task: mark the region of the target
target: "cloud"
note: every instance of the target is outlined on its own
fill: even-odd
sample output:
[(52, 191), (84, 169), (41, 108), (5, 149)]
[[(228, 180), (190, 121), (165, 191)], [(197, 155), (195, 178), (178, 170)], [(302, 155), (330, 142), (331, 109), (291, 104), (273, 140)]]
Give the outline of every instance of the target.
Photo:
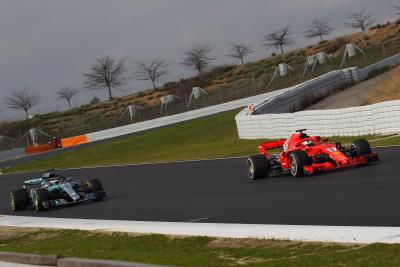
[[(131, 61), (139, 59), (148, 60), (158, 56), (168, 59), (174, 64), (167, 80), (171, 80), (192, 75), (191, 71), (181, 66), (183, 51), (198, 43), (209, 43), (213, 48), (213, 55), (217, 57), (216, 65), (230, 61), (225, 56), (229, 42), (248, 42), (256, 51), (252, 59), (259, 58), (271, 53), (262, 46), (261, 35), (284, 25), (290, 25), (297, 33), (299, 47), (308, 43), (303, 39), (301, 33), (309, 21), (316, 17), (326, 16), (332, 19), (337, 30), (335, 34), (344, 33), (341, 22), (347, 13), (367, 7), (371, 10), (381, 23), (393, 18), (391, 8), (396, 1), (356, 0), (351, 1), (337, 0), (303, 0), (299, 1), (287, 0), (274, 1), (264, 0), (217, 0), (190, 1), (186, 0), (116, 0), (112, 1), (98, 0), (72, 0), (64, 1), (42, 0), (3, 0), (0, 5), (0, 66), (1, 94), (3, 99), (13, 89), (26, 86), (38, 92), (42, 97), (42, 104), (34, 112), (43, 112), (66, 107), (65, 103), (56, 100), (54, 92), (62, 86), (80, 87), (82, 82), (82, 73), (86, 71), (95, 58), (106, 55), (117, 57), (127, 56)], [(81, 95), (77, 104), (87, 103), (93, 95), (106, 96), (106, 94), (88, 92)], [(0, 101), (1, 117), (20, 116), (15, 112), (9, 112)], [(132, 81), (129, 86), (135, 90), (145, 89), (147, 83)]]

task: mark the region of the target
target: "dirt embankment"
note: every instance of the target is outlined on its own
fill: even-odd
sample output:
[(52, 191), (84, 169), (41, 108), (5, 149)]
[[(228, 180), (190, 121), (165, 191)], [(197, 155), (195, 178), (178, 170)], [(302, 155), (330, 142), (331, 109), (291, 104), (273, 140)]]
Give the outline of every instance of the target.
[(320, 101), (317, 103), (307, 108), (306, 110), (331, 109), (353, 107), (367, 105), (387, 101), (400, 99), (400, 67), (397, 68), (388, 72), (371, 79), (363, 82)]

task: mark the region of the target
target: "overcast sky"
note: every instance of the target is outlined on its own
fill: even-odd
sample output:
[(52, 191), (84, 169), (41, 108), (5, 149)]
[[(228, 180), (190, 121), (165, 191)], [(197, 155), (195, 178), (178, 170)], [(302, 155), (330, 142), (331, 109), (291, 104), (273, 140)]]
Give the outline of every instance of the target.
[[(55, 98), (55, 91), (61, 87), (68, 86), (80, 88), (83, 80), (82, 76), (97, 57), (111, 55), (116, 58), (127, 56), (130, 62), (137, 60), (150, 60), (158, 56), (168, 59), (172, 64), (168, 76), (163, 82), (191, 76), (193, 72), (181, 66), (184, 51), (197, 43), (210, 44), (213, 49), (214, 64), (231, 63), (226, 56), (229, 42), (245, 42), (251, 45), (256, 52), (250, 60), (259, 59), (274, 52), (262, 46), (262, 35), (288, 24), (297, 34), (297, 46), (303, 46), (314, 41), (304, 40), (301, 33), (310, 20), (319, 17), (329, 17), (336, 29), (332, 36), (340, 35), (349, 31), (344, 29), (341, 23), (347, 14), (367, 7), (375, 16), (378, 24), (394, 19), (392, 5), (400, 4), (400, 0), (207, 0), (63, 0), (0, 0), (0, 88), (1, 92), (0, 107), (0, 119), (11, 118), (24, 118), (20, 111), (10, 111), (4, 104), (4, 99), (13, 89), (27, 87), (41, 95), (41, 104), (30, 112), (32, 114), (67, 109), (67, 104)], [(80, 105), (88, 102), (95, 95), (105, 100), (107, 93), (85, 92), (73, 101), (73, 105)], [(150, 88), (150, 83), (131, 81), (124, 91), (116, 94), (120, 95)]]

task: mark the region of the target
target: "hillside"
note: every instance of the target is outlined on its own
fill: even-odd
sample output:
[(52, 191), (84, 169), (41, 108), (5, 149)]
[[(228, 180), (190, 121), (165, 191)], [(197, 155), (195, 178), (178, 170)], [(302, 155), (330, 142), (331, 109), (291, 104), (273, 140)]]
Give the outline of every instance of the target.
[(386, 101), (400, 99), (400, 94), (399, 90), (400, 82), (400, 67), (386, 72), (368, 80), (362, 82), (344, 90), (338, 92), (333, 95), (329, 96), (306, 108), (306, 110), (312, 110), (331, 109), (352, 107), (361, 106), (369, 104), (373, 104)]
[(385, 101), (394, 100), (400, 99), (400, 66), (390, 72), (384, 79), (380, 79), (376, 87), (367, 95), (365, 103), (368, 104), (372, 104)]
[[(285, 54), (285, 61), (295, 69), (295, 73), (284, 79), (277, 79), (270, 88), (266, 87), (277, 65), (283, 61), (281, 55), (274, 55), (270, 57), (238, 66), (228, 65), (215, 67), (199, 76), (174, 82), (169, 82), (156, 90), (149, 90), (94, 104), (89, 104), (63, 112), (53, 112), (36, 116), (32, 119), (18, 122), (4, 123), (0, 126), (0, 134), (17, 138), (31, 127), (37, 126), (54, 136), (64, 137), (113, 127), (131, 123), (127, 116), (121, 116), (128, 105), (135, 104), (145, 108), (136, 121), (155, 118), (160, 116), (160, 107), (159, 98), (164, 95), (173, 94), (179, 96), (183, 99), (187, 99), (193, 86), (199, 86), (205, 89), (209, 95), (205, 99), (193, 104), (190, 109), (216, 104), (286, 87), (299, 82), (312, 78), (328, 71), (339, 67), (342, 59), (343, 46), (350, 42), (355, 43), (364, 49), (367, 55), (364, 60), (361, 55), (349, 61), (348, 65), (362, 67), (382, 59), (383, 55), (381, 42), (385, 39), (386, 57), (400, 52), (400, 22), (384, 25), (378, 25), (365, 34), (358, 33), (321, 42), (303, 49), (298, 49)], [(332, 61), (327, 68), (323, 67), (317, 67), (313, 74), (302, 77), (304, 64), (307, 56), (323, 51), (331, 55)], [(179, 100), (167, 113), (172, 114), (189, 110), (184, 100)]]

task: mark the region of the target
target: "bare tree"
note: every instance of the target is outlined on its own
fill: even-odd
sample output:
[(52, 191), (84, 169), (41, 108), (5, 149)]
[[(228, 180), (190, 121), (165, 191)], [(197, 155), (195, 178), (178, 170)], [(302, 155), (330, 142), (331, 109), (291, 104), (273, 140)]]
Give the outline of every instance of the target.
[(289, 26), (287, 26), (268, 34), (265, 34), (263, 37), (264, 43), (265, 41), (264, 45), (270, 48), (280, 49), (281, 51), (282, 57), (284, 57), (284, 47), (289, 46), (291, 46), (295, 44), (294, 38)]
[(167, 69), (169, 66), (169, 64), (167, 60), (159, 58), (157, 58), (153, 60), (148, 64), (143, 61), (139, 61), (134, 63), (135, 65), (135, 71), (134, 75), (137, 80), (147, 81), (151, 81), (153, 85), (153, 88), (156, 89), (157, 88), (156, 83), (160, 78), (167, 74)]
[(325, 40), (324, 39), (324, 36), (327, 36), (332, 33), (333, 29), (330, 25), (330, 20), (327, 18), (318, 18), (320, 19), (315, 19), (307, 26), (307, 30), (304, 33), (306, 37), (312, 39), (310, 38), (320, 37), (321, 41)]
[(68, 103), (70, 111), (72, 109), (71, 104), (70, 102), (73, 97), (79, 93), (79, 90), (68, 87), (64, 87), (57, 91), (56, 94), (58, 99), (65, 99)]
[(97, 58), (94, 64), (90, 68), (89, 72), (83, 74), (86, 80), (84, 82), (84, 88), (91, 90), (108, 90), (109, 95), (109, 99), (113, 99), (112, 90), (115, 88), (119, 88), (123, 86), (128, 82), (129, 78), (124, 76), (127, 70), (126, 64), (127, 58), (122, 58), (118, 60), (115, 59), (110, 56), (104, 56), (106, 57)]
[(250, 48), (252, 47), (243, 43), (239, 44), (231, 43), (230, 46), (230, 53), (226, 56), (239, 60), (243, 65), (244, 61), (244, 58), (248, 56), (250, 54), (255, 52)]
[(11, 94), (11, 95), (6, 98), (5, 103), (8, 107), (8, 108), (16, 110), (22, 110), (26, 113), (26, 118), (29, 119), (29, 116), (28, 111), (33, 107), (39, 104), (40, 102), (40, 96), (37, 94), (28, 90), (27, 88), (22, 88), (24, 89), (20, 89), (14, 90)]
[(373, 24), (375, 20), (373, 17), (372, 13), (368, 13), (368, 9), (366, 8), (362, 10), (361, 11), (350, 14), (347, 17), (347, 21), (344, 22), (344, 26), (354, 29), (361, 29), (363, 33), (364, 32)]
[(211, 49), (209, 45), (201, 45), (199, 44), (194, 47), (190, 49), (185, 51), (185, 58), (183, 62), (181, 63), (185, 66), (190, 67), (197, 71), (200, 73), (204, 71), (209, 65), (211, 60), (215, 59), (211, 57), (210, 58)]

